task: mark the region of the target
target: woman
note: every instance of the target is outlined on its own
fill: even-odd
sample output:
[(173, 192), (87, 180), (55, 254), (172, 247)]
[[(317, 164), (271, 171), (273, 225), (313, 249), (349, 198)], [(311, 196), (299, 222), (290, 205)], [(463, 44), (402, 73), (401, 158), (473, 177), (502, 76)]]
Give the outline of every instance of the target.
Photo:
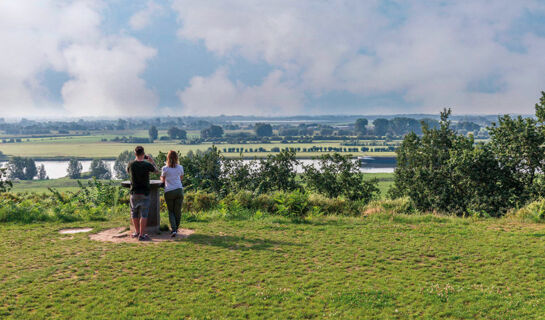
[(167, 156), (166, 164), (162, 169), (161, 180), (165, 185), (165, 201), (167, 205), (172, 232), (171, 233), (171, 237), (176, 237), (181, 217), (181, 212), (183, 200), (183, 189), (182, 180), (184, 173), (183, 167), (178, 164), (178, 154), (174, 151), (170, 150)]

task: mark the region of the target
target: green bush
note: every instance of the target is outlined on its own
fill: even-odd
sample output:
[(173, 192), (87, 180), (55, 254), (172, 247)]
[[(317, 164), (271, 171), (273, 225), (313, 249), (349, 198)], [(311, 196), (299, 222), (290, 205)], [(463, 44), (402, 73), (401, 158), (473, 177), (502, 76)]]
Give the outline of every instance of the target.
[(409, 197), (404, 197), (400, 198), (392, 199), (376, 200), (372, 201), (364, 207), (362, 207), (362, 214), (367, 215), (376, 213), (399, 214), (412, 214), (417, 212), (413, 202)]
[(509, 217), (513, 217), (524, 220), (529, 220), (537, 222), (541, 222), (545, 221), (545, 198), (541, 198), (532, 202), (521, 208), (516, 210), (512, 210), (508, 215)]
[(183, 211), (191, 211), (195, 212), (202, 211), (206, 211), (211, 209), (217, 206), (218, 202), (215, 194), (199, 190), (200, 191), (194, 192), (188, 192), (184, 194)]
[(299, 190), (295, 190), (290, 192), (278, 192), (274, 195), (274, 199), (276, 203), (276, 208), (275, 213), (279, 215), (287, 217), (293, 220), (303, 220), (307, 216), (309, 212), (312, 208), (310, 204), (309, 198), (309, 194), (307, 192), (303, 192)]

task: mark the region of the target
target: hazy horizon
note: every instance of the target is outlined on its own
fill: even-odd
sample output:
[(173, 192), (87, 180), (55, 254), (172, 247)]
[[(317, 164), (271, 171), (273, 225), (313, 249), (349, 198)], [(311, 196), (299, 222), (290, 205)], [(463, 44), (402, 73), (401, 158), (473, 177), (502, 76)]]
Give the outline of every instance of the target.
[(253, 115), (267, 117), (303, 115), (369, 115), (438, 114), (445, 107), (451, 107), (455, 115), (533, 114), (533, 108), (545, 86), (545, 3), (539, 0), (507, 1), (397, 1), (393, 0), (359, 1), (267, 1), (113, 0), (51, 0), (38, 2), (22, 0), (0, 2), (0, 41), (5, 49), (0, 57), (0, 117), (15, 119), (23, 117), (37, 119), (95, 117), (99, 118), (177, 116)]

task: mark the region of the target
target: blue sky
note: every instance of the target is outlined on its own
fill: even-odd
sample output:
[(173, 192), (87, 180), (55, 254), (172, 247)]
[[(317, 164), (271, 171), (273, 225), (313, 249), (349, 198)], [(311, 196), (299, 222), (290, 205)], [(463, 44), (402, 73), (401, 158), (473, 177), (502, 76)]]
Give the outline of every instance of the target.
[(496, 113), (531, 113), (541, 91), (545, 89), (545, 3), (541, 1), (397, 1), (393, 0), (353, 1), (262, 1), (119, 0), (107, 1), (82, 0), (32, 1), (0, 2), (0, 39), (5, 49), (0, 56), (0, 117), (35, 116), (91, 116), (206, 115), (232, 114), (257, 115), (436, 113), (444, 107), (452, 107), (455, 113), (487, 114)]

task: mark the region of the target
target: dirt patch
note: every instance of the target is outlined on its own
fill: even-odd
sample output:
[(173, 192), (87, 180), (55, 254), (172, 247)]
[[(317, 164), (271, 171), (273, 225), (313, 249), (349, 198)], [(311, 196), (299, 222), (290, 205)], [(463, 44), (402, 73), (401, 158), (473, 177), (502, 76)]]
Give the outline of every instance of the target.
[(195, 230), (185, 229), (179, 229), (176, 237), (171, 237), (170, 232), (163, 232), (159, 234), (150, 234), (151, 241), (145, 242), (141, 242), (136, 238), (132, 238), (129, 228), (125, 227), (119, 227), (121, 228), (116, 228), (105, 230), (96, 234), (89, 235), (91, 240), (106, 242), (121, 243), (148, 243), (174, 241), (178, 241), (186, 238), (193, 234)]
[(84, 233), (89, 232), (93, 230), (92, 228), (73, 228), (71, 229), (64, 229), (59, 231), (60, 234), (69, 234)]

